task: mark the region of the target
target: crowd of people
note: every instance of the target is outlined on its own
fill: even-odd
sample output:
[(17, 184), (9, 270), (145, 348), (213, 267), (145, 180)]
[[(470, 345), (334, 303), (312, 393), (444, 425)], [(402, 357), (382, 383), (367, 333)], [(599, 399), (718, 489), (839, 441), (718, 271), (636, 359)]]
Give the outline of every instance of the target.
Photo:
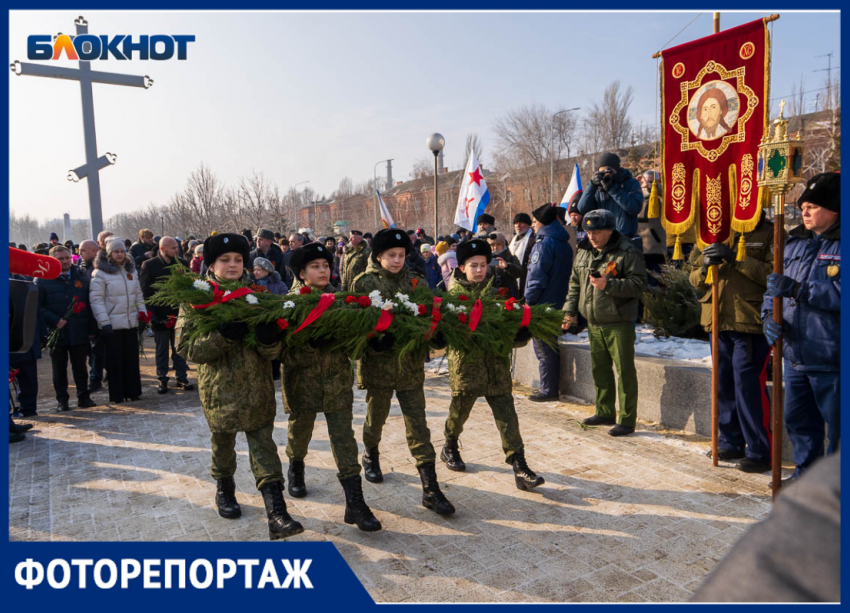
[[(178, 309), (148, 303), (160, 282), (177, 263), (211, 279), (238, 283), (281, 296), (302, 289), (395, 295), (420, 279), (433, 291), (493, 292), (499, 296), (564, 310), (564, 331), (588, 330), (596, 409), (585, 425), (611, 425), (610, 436), (628, 436), (635, 431), (638, 414), (638, 379), (635, 364), (635, 327), (646, 287), (660, 281), (646, 272), (657, 271), (679, 250), (702, 305), (702, 325), (709, 334), (719, 334), (719, 460), (738, 460), (739, 470), (756, 473), (769, 471), (771, 442), (767, 378), (771, 346), (783, 338), (785, 422), (794, 450), (795, 473), (783, 483), (798, 479), (819, 457), (838, 448), (840, 433), (840, 173), (824, 173), (811, 178), (798, 202), (803, 223), (786, 234), (784, 275), (773, 273), (773, 223), (764, 218), (742, 238), (734, 231), (729, 241), (700, 247), (693, 232), (671, 238), (648, 212), (651, 189), (661, 190), (659, 173), (651, 168), (635, 178), (614, 153), (602, 154), (590, 184), (565, 207), (552, 202), (515, 215), (510, 238), (487, 212), (478, 217), (476, 234), (460, 227), (452, 234), (428, 236), (423, 228), (313, 238), (297, 232), (286, 236), (264, 229), (181, 239), (141, 230), (135, 243), (102, 231), (96, 241), (61, 245), (56, 236), (36, 248), (60, 261), (63, 274), (51, 281), (38, 280), (40, 340), (27, 353), (10, 356), (17, 384), (17, 411), (24, 419), (37, 415), (37, 360), (49, 353), (58, 412), (70, 410), (67, 370), (70, 361), (78, 407), (96, 406), (91, 394), (108, 384), (110, 403), (138, 400), (142, 394), (139, 364), (140, 331), (149, 326), (154, 335), (158, 394), (169, 394), (169, 373), (173, 371), (177, 388), (191, 392), (190, 363), (195, 365), (204, 411), (211, 431), (212, 467), (219, 515), (233, 519), (242, 514), (235, 496), (235, 433), (245, 431), (257, 488), (263, 493), (272, 540), (304, 530), (286, 511), (282, 467), (272, 435), (275, 412), (274, 381), (282, 379), (284, 406), (289, 417), (287, 490), (292, 497), (306, 497), (305, 460), (317, 413), (324, 413), (346, 503), (344, 520), (370, 532), (382, 527), (364, 500), (360, 471), (370, 483), (382, 483), (379, 442), (394, 393), (402, 409), (409, 448), (423, 483), (422, 505), (443, 516), (456, 512), (438, 486), (435, 451), (425, 417), (424, 368), (429, 350), (395, 355), (391, 333), (372, 340), (356, 369), (357, 386), (366, 390), (367, 412), (362, 438), (365, 451), (360, 458), (352, 426), (354, 371), (348, 355), (315, 342), (295, 352), (284, 348), (276, 325), (256, 325), (257, 346), (246, 345), (247, 325), (233, 322), (190, 342)], [(452, 397), (440, 458), (450, 470), (465, 470), (458, 441), (475, 400), (484, 396), (492, 411), (518, 488), (529, 491), (545, 482), (528, 466), (513, 397), (508, 356), (474, 357), (454, 348), (448, 351)], [(560, 398), (560, 352), (534, 338), (541, 385), (528, 400), (546, 403)], [(712, 321), (709, 267), (715, 267), (720, 299), (718, 322)], [(784, 300), (783, 321), (774, 323), (773, 298)], [(10, 418), (10, 441), (22, 440), (23, 432)], [(530, 339), (518, 333), (516, 347)]]

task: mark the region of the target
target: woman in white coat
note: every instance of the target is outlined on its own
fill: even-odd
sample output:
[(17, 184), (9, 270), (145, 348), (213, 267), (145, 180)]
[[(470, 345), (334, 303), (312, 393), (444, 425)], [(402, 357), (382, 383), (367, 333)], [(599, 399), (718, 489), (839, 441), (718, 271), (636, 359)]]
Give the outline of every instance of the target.
[(89, 300), (102, 337), (106, 343), (106, 362), (110, 402), (119, 403), (125, 400), (137, 400), (142, 394), (139, 360), (138, 327), (140, 312), (147, 312), (133, 259), (127, 255), (124, 241), (118, 237), (111, 237), (107, 242), (105, 251), (101, 249), (96, 257), (90, 288)]

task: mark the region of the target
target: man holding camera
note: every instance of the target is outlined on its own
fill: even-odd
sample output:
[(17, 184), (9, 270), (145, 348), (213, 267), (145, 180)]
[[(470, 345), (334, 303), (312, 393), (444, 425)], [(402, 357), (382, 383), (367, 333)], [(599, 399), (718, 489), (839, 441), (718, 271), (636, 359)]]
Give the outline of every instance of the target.
[(636, 247), (616, 229), (615, 216), (608, 210), (595, 210), (587, 213), (581, 223), (588, 236), (578, 246), (578, 252), (570, 279), (562, 328), (568, 330), (579, 312), (587, 319), (591, 356), (591, 365), (596, 391), (596, 414), (584, 420), (587, 425), (614, 425), (616, 416), (614, 395), (615, 385), (612, 366), (616, 366), (619, 378), (616, 385), (620, 409), (620, 421), (608, 432), (612, 436), (624, 436), (634, 432), (637, 418), (638, 383), (634, 359), (635, 325), (640, 297), (647, 287), (647, 277), (643, 257)]
[(579, 211), (583, 216), (594, 210), (603, 209), (612, 213), (616, 224), (615, 228), (620, 235), (635, 242), (635, 247), (641, 252), (642, 242), (636, 238), (638, 233), (638, 216), (642, 208), (644, 201), (640, 183), (634, 178), (629, 170), (620, 167), (620, 159), (616, 154), (609, 152), (601, 155), (597, 164), (598, 171), (594, 174), (590, 184), (578, 203)]

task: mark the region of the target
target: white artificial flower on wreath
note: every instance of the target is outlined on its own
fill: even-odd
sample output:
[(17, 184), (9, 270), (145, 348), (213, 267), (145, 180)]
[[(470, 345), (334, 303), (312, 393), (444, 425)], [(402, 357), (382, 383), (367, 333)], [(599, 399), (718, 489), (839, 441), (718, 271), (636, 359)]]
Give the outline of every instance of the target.
[(400, 292), (397, 292), (395, 296), (400, 302), (404, 303), (409, 301), (409, 296)]
[(295, 307), (295, 303), (290, 300), (283, 303), (282, 308), (284, 310), (290, 309)]
[(193, 282), (193, 287), (199, 290), (205, 291), (209, 291), (211, 287), (209, 283), (200, 279), (198, 279)]
[(457, 306), (457, 311), (461, 313), (463, 313), (467, 312), (467, 307), (462, 305), (458, 307)]
[(389, 302), (385, 302), (381, 307), (383, 311), (389, 311), (393, 309), (394, 305), (394, 303), (387, 301)]
[(253, 294), (249, 294), (245, 296), (246, 301), (250, 304), (258, 304), (258, 299)]

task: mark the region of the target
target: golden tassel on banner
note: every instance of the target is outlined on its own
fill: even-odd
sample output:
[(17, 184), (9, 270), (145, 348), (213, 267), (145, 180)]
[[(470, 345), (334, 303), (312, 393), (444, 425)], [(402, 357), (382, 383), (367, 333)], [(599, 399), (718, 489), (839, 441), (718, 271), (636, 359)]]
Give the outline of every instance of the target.
[(712, 285), (714, 282), (714, 277), (713, 273), (714, 265), (708, 267), (708, 271), (706, 275), (705, 283), (708, 285)]
[(680, 239), (680, 235), (677, 234), (676, 237), (674, 247), (673, 255), (672, 259), (678, 261), (684, 260), (683, 253)]
[(649, 198), (647, 216), (652, 219), (660, 217), (660, 205), (657, 187), (657, 180), (653, 180), (651, 191)]
[(737, 249), (736, 261), (740, 262), (746, 260), (746, 245), (745, 240), (743, 232), (739, 237)]

